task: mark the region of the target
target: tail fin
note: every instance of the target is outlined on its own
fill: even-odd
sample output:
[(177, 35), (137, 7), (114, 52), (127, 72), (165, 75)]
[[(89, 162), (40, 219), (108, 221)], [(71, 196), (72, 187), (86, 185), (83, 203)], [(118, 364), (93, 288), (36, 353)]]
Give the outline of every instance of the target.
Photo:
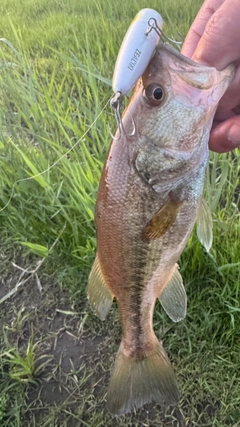
[(108, 390), (107, 397), (107, 403), (109, 411), (113, 414), (121, 415), (141, 407), (141, 406), (154, 400), (160, 403), (165, 403), (169, 405), (178, 403), (179, 397), (178, 387), (175, 376), (169, 360), (161, 344), (156, 339), (156, 344), (152, 354), (140, 360), (133, 359), (126, 356), (121, 345), (118, 352), (115, 363), (114, 369)]

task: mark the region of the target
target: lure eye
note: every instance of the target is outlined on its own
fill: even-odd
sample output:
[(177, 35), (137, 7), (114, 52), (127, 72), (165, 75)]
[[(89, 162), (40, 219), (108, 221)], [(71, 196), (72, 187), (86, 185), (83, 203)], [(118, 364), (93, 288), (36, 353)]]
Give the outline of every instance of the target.
[(161, 104), (164, 98), (164, 92), (162, 88), (162, 87), (157, 84), (152, 84), (148, 86), (145, 91), (145, 96), (151, 105), (157, 106)]

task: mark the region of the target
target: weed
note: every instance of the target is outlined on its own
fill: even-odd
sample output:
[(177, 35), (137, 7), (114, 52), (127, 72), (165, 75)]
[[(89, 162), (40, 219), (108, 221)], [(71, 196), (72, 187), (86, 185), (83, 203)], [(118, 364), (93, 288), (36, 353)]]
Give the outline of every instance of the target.
[(52, 359), (52, 355), (44, 355), (36, 356), (36, 350), (39, 342), (34, 343), (34, 336), (33, 327), (31, 327), (31, 334), (26, 347), (24, 354), (20, 354), (19, 350), (13, 346), (9, 343), (8, 338), (6, 332), (4, 332), (4, 337), (6, 348), (7, 349), (0, 354), (0, 359), (3, 365), (8, 366), (9, 370), (9, 375), (11, 379), (19, 382), (25, 384), (36, 383), (37, 378), (44, 369), (49, 363)]

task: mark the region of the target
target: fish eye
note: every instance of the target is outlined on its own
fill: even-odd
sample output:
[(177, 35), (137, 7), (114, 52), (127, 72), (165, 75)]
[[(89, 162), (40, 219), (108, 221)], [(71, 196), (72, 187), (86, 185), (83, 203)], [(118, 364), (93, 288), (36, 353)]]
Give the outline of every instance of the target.
[(156, 87), (158, 88), (154, 89), (153, 94), (154, 99), (157, 100), (161, 100), (163, 96), (163, 92), (161, 87)]
[(163, 88), (159, 85), (154, 83), (154, 84), (149, 85), (145, 90), (145, 96), (149, 102), (151, 104), (156, 106), (163, 102), (164, 94)]

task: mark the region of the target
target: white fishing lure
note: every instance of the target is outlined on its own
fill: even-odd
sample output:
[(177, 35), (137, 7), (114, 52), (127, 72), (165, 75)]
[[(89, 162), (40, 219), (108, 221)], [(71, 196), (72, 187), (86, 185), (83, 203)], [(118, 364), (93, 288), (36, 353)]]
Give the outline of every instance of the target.
[[(127, 94), (144, 72), (150, 60), (159, 41), (161, 31), (163, 24), (163, 20), (160, 14), (153, 9), (145, 8), (140, 11), (133, 20), (125, 36), (119, 51), (114, 71), (112, 86), (114, 93), (119, 93), (123, 95)], [(154, 28), (159, 29), (155, 32)]]

